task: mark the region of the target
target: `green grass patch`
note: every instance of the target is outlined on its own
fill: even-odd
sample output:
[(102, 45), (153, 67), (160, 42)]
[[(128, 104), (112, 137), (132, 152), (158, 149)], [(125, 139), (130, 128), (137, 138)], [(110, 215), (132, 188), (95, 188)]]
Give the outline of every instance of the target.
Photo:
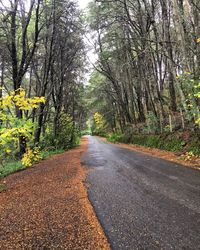
[(63, 149), (54, 149), (50, 150), (46, 150), (42, 151), (42, 158), (45, 159), (46, 159), (51, 156), (56, 154), (60, 154), (65, 152), (65, 150)]
[[(26, 169), (27, 168), (22, 165), (21, 161), (17, 161), (13, 162), (8, 162), (3, 164), (5, 165), (0, 165), (0, 178), (2, 178), (12, 173), (16, 172), (20, 170)], [(59, 154), (65, 152), (65, 150), (61, 149), (52, 150), (54, 149), (50, 150), (45, 150), (41, 152), (42, 154), (42, 159), (46, 159), (52, 155)], [(1, 186), (0, 188), (1, 190)]]
[(0, 182), (0, 192), (6, 190), (6, 185), (5, 184), (1, 184)]
[(0, 178), (4, 177), (12, 173), (16, 172), (20, 170), (24, 169), (26, 168), (22, 165), (21, 161), (17, 161), (15, 162), (11, 162), (3, 164), (5, 165), (0, 165)]

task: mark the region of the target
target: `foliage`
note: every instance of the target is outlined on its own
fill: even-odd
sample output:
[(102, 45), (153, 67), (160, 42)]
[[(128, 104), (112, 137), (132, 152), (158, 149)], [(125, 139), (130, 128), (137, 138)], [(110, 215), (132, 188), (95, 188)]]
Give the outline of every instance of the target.
[[(192, 31), (194, 24), (199, 22), (198, 12), (200, 6), (200, 2), (187, 1), (187, 6), (182, 3), (185, 1), (176, 1), (174, 5), (172, 0), (144, 1), (128, 1), (104, 1), (92, 2), (89, 7), (88, 23), (95, 41), (95, 51), (98, 56), (94, 71), (91, 76), (89, 88), (92, 100), (91, 113), (97, 112), (101, 114), (105, 120), (108, 131), (119, 131), (119, 135), (115, 133), (108, 136), (108, 140), (113, 141), (135, 142), (143, 145), (176, 151), (180, 150), (189, 142), (175, 136), (170, 139), (167, 135), (176, 131), (189, 130), (197, 132), (200, 128), (200, 59), (199, 54), (200, 40), (198, 31)], [(172, 14), (176, 12), (176, 23)], [(187, 30), (184, 29), (187, 23)], [(128, 133), (126, 128), (130, 129)]]
[(182, 138), (177, 137), (173, 135), (173, 137), (170, 137), (170, 136), (164, 140), (163, 139), (161, 136), (160, 141), (158, 145), (158, 148), (174, 152), (178, 152), (182, 150), (186, 143), (185, 142)]
[[(26, 166), (22, 164), (22, 161), (16, 161), (16, 160), (12, 162), (5, 162), (4, 166), (0, 165), (0, 178), (8, 175), (17, 171), (25, 169)], [(51, 156), (51, 155), (63, 153), (65, 151), (61, 149), (59, 149), (55, 150), (54, 148), (50, 149), (48, 148), (43, 149), (45, 150), (39, 151), (40, 159), (45, 159)]]
[(6, 185), (3, 183), (2, 185), (0, 182), (0, 192), (6, 190)]
[(109, 135), (108, 140), (112, 142), (121, 142), (135, 144), (147, 147), (153, 148), (157, 148), (175, 152), (181, 151), (184, 147), (186, 143), (185, 142), (179, 135), (166, 134), (161, 136), (162, 135), (143, 135), (145, 134), (135, 135), (137, 134), (130, 136), (132, 137), (128, 137), (124, 134), (118, 134), (112, 133), (114, 134)]
[(123, 135), (119, 133), (111, 133), (113, 134), (109, 134), (107, 137), (107, 140), (114, 143), (117, 142), (122, 142)]
[(187, 72), (186, 73), (181, 75), (177, 77), (180, 84), (181, 84), (183, 92), (186, 97), (184, 101), (182, 103), (183, 107), (186, 112), (186, 117), (189, 121), (193, 121), (197, 124), (200, 123), (200, 112), (199, 107), (198, 98), (200, 98), (200, 80), (198, 79), (194, 79), (193, 75), (191, 73)]
[(0, 160), (2, 165), (6, 158), (10, 158), (13, 159), (15, 155), (19, 150), (18, 141), (20, 136), (26, 139), (27, 145), (31, 145), (33, 141), (33, 137), (35, 125), (30, 119), (25, 117), (19, 118), (15, 116), (15, 110), (17, 109), (21, 111), (21, 112), (26, 111), (30, 111), (30, 110), (38, 108), (39, 104), (45, 102), (44, 97), (37, 97), (27, 98), (24, 89), (21, 88), (16, 91), (13, 91), (8, 94), (3, 95), (3, 96), (0, 100), (0, 118), (1, 122), (0, 127)]
[(27, 150), (25, 154), (23, 155), (22, 160), (22, 165), (26, 167), (30, 167), (31, 166), (35, 163), (42, 159), (42, 155), (39, 148), (35, 147), (34, 149), (27, 148)]
[[(41, 103), (45, 103), (45, 98), (43, 97), (37, 97), (27, 98), (26, 95), (25, 91), (23, 88), (19, 88), (19, 89), (15, 91), (11, 91), (8, 95), (3, 96), (0, 101), (0, 107), (1, 109), (8, 108), (12, 109), (14, 107), (18, 107), (20, 111), (21, 110), (30, 110), (34, 108), (38, 108), (38, 105)], [(1, 115), (1, 120), (4, 120), (5, 122), (6, 115), (4, 116), (2, 112)]]
[(194, 155), (193, 151), (188, 151), (190, 152), (187, 152), (183, 155), (181, 156), (183, 157), (185, 161), (189, 161), (195, 157), (195, 153)]
[(0, 165), (0, 178), (7, 176), (7, 175), (17, 171), (21, 170), (25, 168), (22, 164), (21, 161), (16, 161), (12, 162), (8, 162), (3, 165)]
[(144, 129), (144, 132), (149, 133), (153, 133), (157, 132), (159, 128), (158, 127), (158, 120), (154, 113), (151, 111), (150, 110), (147, 114), (146, 121), (146, 125)]
[(46, 148), (52, 147), (57, 150), (60, 149), (69, 149), (79, 144), (80, 142), (80, 134), (79, 130), (73, 120), (72, 116), (68, 115), (70, 114), (61, 113), (61, 114), (58, 120), (58, 129), (55, 136), (55, 131), (53, 131), (54, 128), (49, 124), (45, 132), (45, 136), (42, 139), (41, 145), (43, 148), (48, 147)]
[[(40, 156), (34, 152), (37, 151), (34, 147), (39, 146), (43, 149), (51, 147), (51, 150), (62, 148), (69, 148), (79, 143), (79, 132), (85, 125), (86, 110), (85, 109), (85, 101), (83, 97), (84, 85), (83, 85), (86, 61), (85, 49), (83, 41), (84, 33), (84, 25), (82, 18), (82, 14), (77, 5), (73, 0), (59, 1), (33, 1), (31, 5), (27, 5), (25, 0), (19, 1), (10, 0), (4, 7), (0, 9), (1, 33), (0, 44), (0, 57), (1, 81), (0, 85), (5, 89), (0, 89), (0, 98), (2, 97), (0, 105), (0, 159), (2, 164), (6, 167), (8, 161), (14, 161), (19, 159), (24, 153), (23, 160), (24, 165), (30, 166)], [(63, 120), (63, 113), (70, 117), (70, 121)]]
[(102, 135), (105, 133), (105, 127), (106, 123), (103, 116), (98, 112), (95, 112), (93, 116), (94, 122), (93, 133), (93, 134)]
[(52, 149), (46, 148), (41, 152), (42, 154), (42, 159), (45, 159), (51, 156), (51, 155), (64, 153), (66, 151), (62, 149), (58, 149), (50, 148)]
[(195, 138), (191, 140), (191, 141), (188, 147), (188, 152), (193, 152), (194, 155), (196, 155), (200, 156), (200, 141), (199, 136), (195, 136)]
[(91, 131), (89, 130), (84, 130), (82, 131), (81, 132), (81, 136), (87, 135), (91, 135)]

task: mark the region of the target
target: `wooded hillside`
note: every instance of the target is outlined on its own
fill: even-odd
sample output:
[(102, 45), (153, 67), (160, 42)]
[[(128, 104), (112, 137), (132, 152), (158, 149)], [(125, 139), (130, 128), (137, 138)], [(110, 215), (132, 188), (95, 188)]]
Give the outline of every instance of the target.
[(90, 81), (91, 83), (89, 92), (93, 92), (94, 100), (96, 104), (96, 111), (102, 114), (108, 129), (122, 133), (131, 134), (136, 133), (149, 134), (171, 132), (178, 130), (182, 130), (199, 131), (200, 115), (200, 81), (199, 77), (200, 73), (200, 2), (196, 0), (120, 0), (118, 1), (98, 1), (90, 4), (88, 20), (95, 42), (96, 53), (98, 53), (98, 61)]

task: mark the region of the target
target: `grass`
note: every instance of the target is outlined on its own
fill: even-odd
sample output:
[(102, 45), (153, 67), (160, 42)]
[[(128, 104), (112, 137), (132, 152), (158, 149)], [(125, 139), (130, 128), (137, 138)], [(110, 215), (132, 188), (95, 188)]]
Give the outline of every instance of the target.
[(5, 163), (5, 165), (4, 166), (0, 165), (0, 178), (4, 177), (14, 172), (21, 170), (25, 168), (22, 164), (21, 161), (17, 161), (15, 162), (11, 162)]
[[(10, 174), (18, 171), (21, 170), (25, 169), (26, 168), (22, 165), (21, 161), (14, 161), (12, 162), (8, 162), (3, 165), (4, 166), (0, 165), (0, 178), (2, 178)], [(65, 151), (61, 149), (58, 149), (56, 150), (42, 151), (42, 159), (46, 159), (52, 155), (57, 154), (63, 153)], [(4, 189), (3, 184), (0, 184), (0, 191)]]
[(127, 135), (114, 133), (107, 136), (107, 140), (111, 142), (120, 142), (124, 143), (140, 145), (145, 147), (156, 148), (174, 152), (181, 152), (183, 149), (193, 153), (195, 155), (200, 155), (200, 144), (199, 140), (195, 134), (191, 134), (189, 140), (185, 141), (181, 133), (177, 132), (176, 133), (168, 134), (170, 133), (161, 134), (157, 135), (157, 134), (152, 135), (142, 134), (131, 134)]
[(55, 150), (48, 150), (42, 151), (42, 158), (45, 159), (46, 159), (52, 155), (64, 153), (66, 151), (62, 149), (57, 149)]
[(0, 192), (6, 190), (6, 185), (4, 184), (0, 184)]

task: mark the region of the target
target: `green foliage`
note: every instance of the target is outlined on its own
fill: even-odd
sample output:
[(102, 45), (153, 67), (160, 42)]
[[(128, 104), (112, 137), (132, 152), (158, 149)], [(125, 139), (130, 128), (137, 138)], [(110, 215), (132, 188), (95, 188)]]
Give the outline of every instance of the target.
[(16, 91), (13, 91), (8, 94), (3, 96), (0, 100), (0, 118), (1, 122), (0, 127), (0, 164), (4, 164), (4, 161), (8, 160), (14, 160), (15, 155), (19, 150), (19, 142), (18, 144), (19, 137), (24, 137), (26, 141), (28, 147), (33, 146), (33, 137), (35, 128), (35, 124), (28, 118), (24, 116), (21, 118), (16, 117), (15, 110), (18, 109), (22, 112), (31, 110), (37, 108), (40, 103), (44, 103), (45, 101), (44, 97), (38, 97), (26, 98), (26, 94), (24, 89), (21, 88)]
[(133, 135), (130, 137), (122, 134), (118, 134), (112, 133), (114, 134), (111, 134), (107, 137), (108, 141), (113, 142), (119, 142), (130, 143), (147, 147), (153, 148), (157, 148), (175, 152), (180, 151), (182, 150), (186, 143), (178, 134), (178, 136), (170, 134), (162, 135), (141, 135), (143, 134), (137, 135)]
[(1, 184), (0, 182), (0, 192), (4, 190), (6, 190), (6, 185), (5, 184)]
[(186, 109), (186, 119), (189, 121), (193, 121), (197, 124), (200, 124), (200, 114), (199, 105), (197, 99), (200, 98), (200, 80), (198, 79), (194, 79), (192, 75), (188, 72), (186, 72), (186, 73), (178, 77), (177, 77), (182, 87), (184, 94), (186, 97), (185, 101), (182, 104), (185, 111)]
[[(22, 161), (14, 161), (12, 162), (8, 162), (3, 165), (0, 165), (0, 178), (4, 177), (8, 175), (17, 171), (22, 170), (26, 168), (26, 166), (22, 164)], [(45, 159), (51, 156), (51, 155), (63, 153), (65, 152), (64, 150), (60, 149), (54, 150), (56, 149), (48, 149), (48, 148), (40, 152), (40, 159)]]
[(45, 159), (51, 156), (51, 155), (64, 153), (66, 151), (62, 149), (48, 149), (48, 148), (42, 151), (42, 159)]
[(179, 137), (169, 135), (164, 138), (163, 136), (159, 135), (134, 135), (132, 139), (132, 143), (144, 146), (153, 148), (157, 148), (175, 152), (182, 150), (185, 144), (185, 142)]
[(152, 133), (156, 133), (159, 129), (158, 123), (158, 119), (157, 118), (153, 112), (149, 111), (147, 114), (146, 121), (146, 125), (144, 129), (143, 128), (144, 132), (144, 133), (148, 133), (148, 134)]
[(91, 131), (89, 130), (84, 130), (82, 131), (81, 132), (81, 136), (87, 135), (91, 135)]
[(13, 162), (5, 163), (5, 165), (0, 165), (0, 178), (7, 176), (7, 175), (17, 171), (21, 170), (25, 168), (22, 164), (21, 161), (17, 161)]
[(54, 129), (52, 125), (50, 125), (46, 128), (44, 137), (42, 138), (41, 147), (43, 148), (48, 147), (46, 148), (62, 149), (69, 149), (80, 144), (80, 133), (73, 119), (70, 115), (63, 113), (60, 116), (58, 123), (58, 129), (55, 137), (55, 135), (53, 129)]
[(159, 136), (155, 135), (133, 135), (132, 140), (131, 142), (135, 144), (141, 145), (149, 147), (158, 147), (159, 141)]
[(107, 140), (114, 143), (117, 142), (122, 142), (123, 138), (123, 135), (119, 133), (113, 133), (111, 134), (110, 134), (107, 136)]
[(73, 120), (72, 117), (67, 114), (65, 114), (63, 113), (60, 118), (59, 121), (59, 132), (57, 137), (55, 140), (57, 148), (69, 149), (79, 144), (79, 132), (75, 125)]
[(200, 142), (199, 138), (195, 138), (195, 139), (191, 141), (189, 147), (188, 148), (188, 152), (192, 152), (195, 156), (196, 155), (200, 156)]
[(159, 144), (159, 147), (158, 148), (174, 152), (177, 152), (182, 150), (185, 144), (185, 142), (180, 138), (174, 136), (174, 138), (166, 138), (168, 139), (163, 141), (162, 137), (161, 140)]

